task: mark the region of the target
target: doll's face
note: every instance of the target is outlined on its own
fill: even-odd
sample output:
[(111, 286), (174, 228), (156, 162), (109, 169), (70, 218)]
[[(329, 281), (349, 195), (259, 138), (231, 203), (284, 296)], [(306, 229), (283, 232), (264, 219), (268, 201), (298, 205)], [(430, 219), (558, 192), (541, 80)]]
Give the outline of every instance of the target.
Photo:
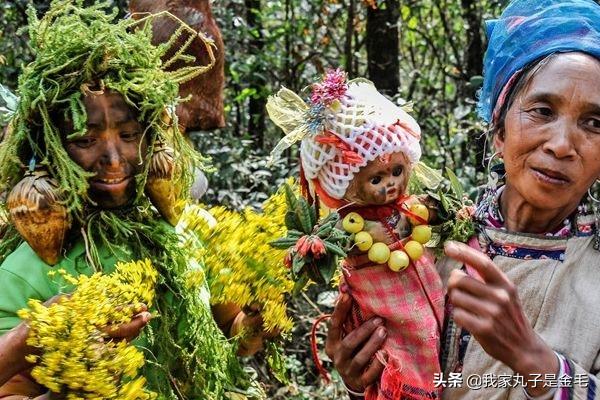
[(84, 100), (88, 118), (86, 134), (65, 143), (66, 151), (74, 161), (85, 170), (96, 174), (90, 180), (89, 194), (91, 199), (103, 208), (117, 208), (127, 204), (133, 199), (136, 190), (135, 177), (141, 171), (143, 166), (141, 156), (147, 154), (147, 144), (143, 137), (143, 130), (134, 113), (120, 94), (113, 92), (106, 92), (100, 95), (94, 94), (88, 94)]
[(355, 175), (347, 190), (344, 198), (359, 205), (384, 205), (395, 201), (405, 192), (410, 174), (410, 164), (404, 153), (399, 152), (379, 157), (370, 162), (357, 173)]

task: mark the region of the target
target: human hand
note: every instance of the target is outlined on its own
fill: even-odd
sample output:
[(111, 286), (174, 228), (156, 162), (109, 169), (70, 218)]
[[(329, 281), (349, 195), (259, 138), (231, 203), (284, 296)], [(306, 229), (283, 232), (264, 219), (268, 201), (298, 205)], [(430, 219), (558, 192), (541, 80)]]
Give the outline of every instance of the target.
[[(330, 321), (326, 342), (326, 353), (330, 358), (347, 386), (353, 391), (362, 392), (370, 385), (377, 382), (385, 366), (378, 358), (374, 357), (381, 348), (385, 340), (387, 333), (381, 318), (373, 318), (343, 337), (343, 323), (347, 319), (352, 306), (352, 302), (349, 294), (342, 294), (334, 309)], [(381, 355), (385, 357), (385, 352)]]
[(132, 313), (135, 313), (130, 322), (122, 324), (108, 326), (103, 329), (112, 339), (131, 341), (137, 337), (138, 337), (142, 329), (148, 324), (152, 317), (151, 313), (147, 311), (147, 305), (143, 304), (133, 309)]
[[(514, 371), (526, 377), (533, 374), (557, 374), (559, 370), (558, 359), (550, 347), (534, 331), (523, 310), (516, 287), (502, 271), (484, 254), (464, 244), (455, 242), (446, 242), (445, 247), (446, 256), (470, 266), (479, 273), (483, 281), (474, 278), (459, 270), (452, 271), (448, 283), (449, 299), (453, 306), (453, 316), (456, 323), (470, 332), (488, 354), (507, 365)], [(528, 388), (528, 392), (533, 396), (545, 393), (549, 388), (537, 387), (539, 388)]]
[(264, 349), (264, 340), (272, 339), (278, 336), (281, 332), (277, 329), (270, 331), (265, 331), (263, 325), (264, 322), (261, 313), (261, 307), (257, 304), (253, 304), (239, 311), (232, 323), (230, 330), (230, 337), (236, 336), (243, 332), (243, 335), (239, 343), (238, 355), (243, 356), (251, 356)]

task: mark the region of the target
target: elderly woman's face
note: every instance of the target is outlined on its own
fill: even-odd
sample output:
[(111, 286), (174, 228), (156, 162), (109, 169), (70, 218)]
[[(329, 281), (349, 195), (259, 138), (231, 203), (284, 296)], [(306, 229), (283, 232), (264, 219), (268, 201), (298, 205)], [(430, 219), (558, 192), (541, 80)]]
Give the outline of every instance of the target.
[(96, 173), (89, 181), (90, 186), (89, 191), (90, 198), (103, 208), (116, 208), (128, 204), (135, 194), (135, 175), (141, 171), (142, 165), (141, 155), (147, 154), (147, 145), (143, 137), (142, 128), (131, 109), (120, 94), (112, 92), (106, 92), (100, 95), (88, 94), (84, 101), (88, 117), (87, 126), (87, 133), (83, 136), (67, 142), (65, 146), (70, 157), (86, 171)]
[(507, 176), (507, 184), (512, 186), (530, 204), (538, 208), (549, 209), (561, 209), (565, 207), (575, 207), (600, 173), (600, 62), (589, 56), (577, 53), (561, 54), (553, 59), (534, 76), (531, 81), (514, 100), (506, 115), (504, 132), (496, 135), (495, 142), (497, 150), (503, 153)]

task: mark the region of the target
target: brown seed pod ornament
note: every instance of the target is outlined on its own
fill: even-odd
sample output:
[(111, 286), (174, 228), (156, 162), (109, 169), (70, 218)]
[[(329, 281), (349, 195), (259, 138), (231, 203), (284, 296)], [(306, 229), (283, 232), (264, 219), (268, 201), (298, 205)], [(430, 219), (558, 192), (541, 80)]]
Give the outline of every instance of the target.
[(173, 178), (175, 174), (174, 150), (161, 141), (155, 144), (154, 152), (152, 157), (145, 189), (148, 196), (153, 204), (164, 218), (172, 225), (175, 226), (179, 220), (182, 210), (178, 204), (179, 200), (180, 191), (173, 182)]
[(21, 235), (44, 262), (50, 265), (54, 265), (59, 261), (61, 252), (66, 235), (70, 227), (70, 219), (66, 207), (60, 203), (56, 190), (58, 186), (45, 169), (37, 169), (27, 173), (10, 192), (7, 199), (7, 207), (12, 223)]

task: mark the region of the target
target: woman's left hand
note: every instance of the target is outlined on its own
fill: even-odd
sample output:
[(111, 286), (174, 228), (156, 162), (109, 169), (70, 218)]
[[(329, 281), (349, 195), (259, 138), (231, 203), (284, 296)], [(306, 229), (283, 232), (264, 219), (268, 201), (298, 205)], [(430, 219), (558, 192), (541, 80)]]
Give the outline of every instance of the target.
[[(557, 374), (559, 370), (558, 360), (554, 352), (534, 331), (523, 310), (516, 287), (491, 259), (484, 254), (464, 244), (455, 242), (446, 242), (445, 251), (447, 256), (472, 267), (482, 276), (483, 282), (459, 270), (452, 271), (448, 283), (449, 299), (453, 306), (454, 321), (460, 326), (468, 330), (490, 356), (502, 362), (527, 379), (533, 374)], [(549, 389), (539, 387), (527, 389), (531, 395), (541, 394)]]

